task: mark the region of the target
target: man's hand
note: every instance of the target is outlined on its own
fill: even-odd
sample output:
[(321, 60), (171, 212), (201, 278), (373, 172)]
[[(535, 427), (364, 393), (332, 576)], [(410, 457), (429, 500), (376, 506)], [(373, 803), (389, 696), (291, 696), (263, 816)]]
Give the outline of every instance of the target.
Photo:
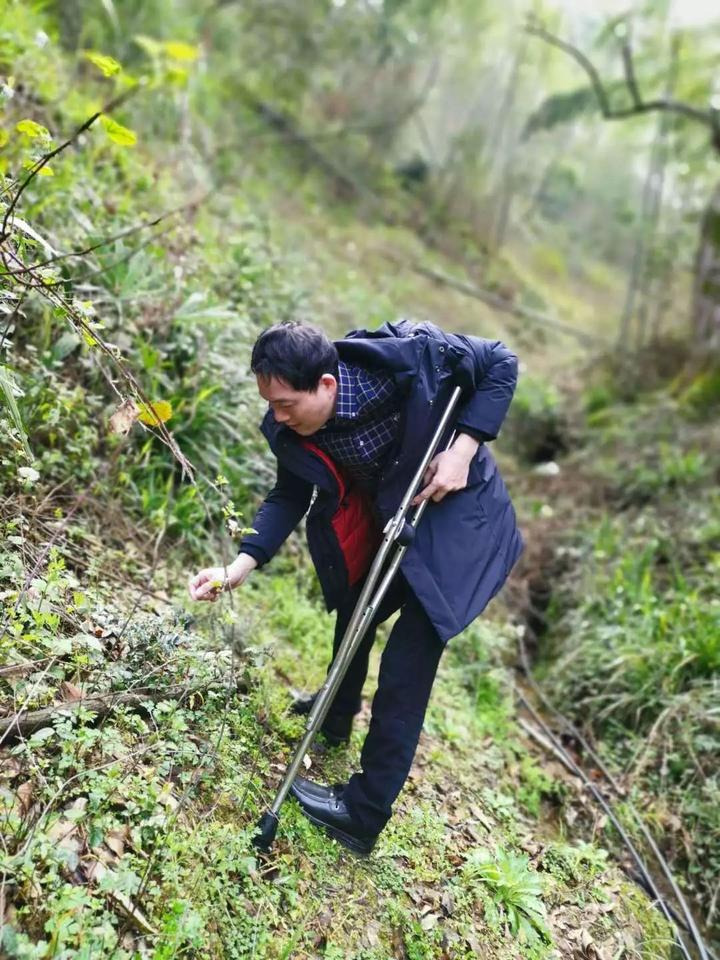
[(424, 487), (411, 502), (414, 507), (430, 497), (435, 502), (439, 502), (449, 493), (464, 489), (467, 484), (469, 465), (479, 446), (479, 441), (466, 434), (459, 434), (452, 447), (438, 454), (430, 463), (423, 479)]
[(249, 574), (257, 565), (257, 561), (248, 554), (240, 554), (231, 565), (206, 568), (198, 572), (189, 582), (188, 587), (191, 598), (198, 601), (216, 601), (223, 590), (231, 590), (243, 583)]

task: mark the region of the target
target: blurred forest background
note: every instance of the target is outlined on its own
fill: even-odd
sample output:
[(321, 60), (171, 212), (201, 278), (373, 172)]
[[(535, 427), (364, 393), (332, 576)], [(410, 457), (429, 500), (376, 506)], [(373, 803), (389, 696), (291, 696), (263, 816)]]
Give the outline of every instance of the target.
[[(720, 949), (720, 429), (720, 14), (699, 0), (507, 2), (440, 0), (0, 0), (0, 950), (8, 957), (319, 957), (368, 960), (474, 957), (717, 957)], [(290, 686), (311, 688), (323, 675), (331, 635), (301, 538), (294, 536), (268, 570), (209, 610), (190, 603), (185, 584), (196, 568), (233, 559), (239, 534), (275, 475), (256, 426), (263, 412), (248, 366), (249, 348), (262, 327), (290, 316), (318, 322), (336, 337), (403, 315), (508, 343), (522, 361), (518, 390), (497, 450), (528, 544), (522, 564), (488, 616), (451, 643), (412, 779), (376, 855), (359, 865), (287, 807), (273, 859), (260, 862), (251, 847), (253, 827), (302, 728), (288, 712)], [(314, 779), (341, 778), (363, 743), (358, 731), (347, 759), (332, 752), (308, 759)], [(654, 888), (618, 837), (618, 823), (644, 857), (657, 845), (673, 875), (653, 863)], [(607, 804), (600, 810), (573, 765), (580, 764)]]

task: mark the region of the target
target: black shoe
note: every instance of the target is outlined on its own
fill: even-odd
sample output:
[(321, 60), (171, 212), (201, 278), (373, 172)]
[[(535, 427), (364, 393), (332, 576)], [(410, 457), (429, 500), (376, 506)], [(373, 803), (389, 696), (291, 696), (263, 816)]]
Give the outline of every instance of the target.
[(339, 784), (332, 786), (325, 786), (314, 783), (301, 776), (297, 776), (291, 788), (291, 793), (298, 801), (305, 816), (313, 823), (324, 828), (327, 833), (353, 852), (362, 856), (369, 855), (377, 841), (377, 834), (367, 836), (357, 822), (353, 820), (342, 797), (344, 786)]
[(317, 697), (317, 693), (311, 695), (298, 697), (293, 701), (290, 707), (290, 712), (294, 714), (303, 716), (309, 714), (314, 704)]
[[(333, 747), (349, 744), (353, 721), (353, 714), (342, 714), (334, 715), (330, 714), (326, 717), (320, 730), (328, 744)], [(310, 696), (297, 698), (291, 705), (290, 712), (304, 717), (309, 714), (316, 700), (318, 694), (316, 693)]]

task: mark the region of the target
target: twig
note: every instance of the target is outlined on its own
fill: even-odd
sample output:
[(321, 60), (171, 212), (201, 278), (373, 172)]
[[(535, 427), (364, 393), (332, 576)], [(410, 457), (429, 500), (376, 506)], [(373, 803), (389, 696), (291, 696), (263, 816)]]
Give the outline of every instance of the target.
[(629, 41), (623, 43), (621, 48), (627, 86), (634, 104), (637, 108), (642, 106), (642, 98), (639, 89), (634, 67), (634, 62), (631, 47)]
[(161, 214), (154, 218), (123, 230), (113, 235), (107, 237), (87, 247), (62, 254), (58, 254), (41, 262), (9, 271), (0, 271), (0, 277), (5, 276), (15, 277), (23, 274), (30, 273), (34, 270), (46, 267), (52, 264), (66, 259), (86, 256), (111, 243), (157, 225), (164, 220), (201, 205), (211, 195), (211, 191), (207, 191), (204, 195), (166, 212)]

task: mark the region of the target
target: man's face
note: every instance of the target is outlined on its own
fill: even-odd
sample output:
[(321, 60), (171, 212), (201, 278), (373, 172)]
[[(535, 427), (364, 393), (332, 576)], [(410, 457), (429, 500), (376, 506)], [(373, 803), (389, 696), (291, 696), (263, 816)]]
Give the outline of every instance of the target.
[(277, 422), (285, 425), (301, 436), (310, 436), (322, 427), (333, 416), (338, 383), (332, 374), (322, 374), (316, 391), (296, 390), (284, 381), (275, 377), (256, 377), (260, 397), (268, 401)]

